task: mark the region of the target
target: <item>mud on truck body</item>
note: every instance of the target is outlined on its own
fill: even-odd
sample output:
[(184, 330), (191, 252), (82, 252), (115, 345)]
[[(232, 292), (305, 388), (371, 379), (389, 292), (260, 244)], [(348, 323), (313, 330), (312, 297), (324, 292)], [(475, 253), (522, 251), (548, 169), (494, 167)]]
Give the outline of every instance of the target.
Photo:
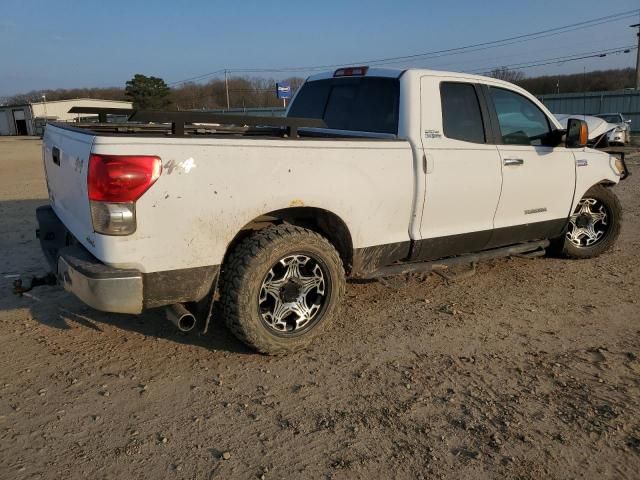
[(193, 112), (134, 112), (125, 124), (103, 122), (83, 124), (48, 124), (44, 137), (43, 154), (50, 204), (37, 210), (42, 248), (62, 286), (98, 310), (136, 314), (151, 308), (166, 307), (170, 319), (185, 331), (194, 326), (196, 309), (208, 320), (213, 302), (219, 302), (226, 324), (243, 342), (264, 353), (281, 354), (302, 348), (336, 316), (347, 277), (374, 278), (502, 256), (548, 252), (575, 258), (593, 257), (607, 250), (619, 235), (622, 209), (611, 187), (627, 174), (623, 160), (585, 147), (588, 129), (578, 118), (569, 121), (566, 131), (536, 98), (513, 84), (480, 76), (424, 70), (392, 70), (352, 67), (309, 77), (294, 98), (284, 119), (232, 117)]

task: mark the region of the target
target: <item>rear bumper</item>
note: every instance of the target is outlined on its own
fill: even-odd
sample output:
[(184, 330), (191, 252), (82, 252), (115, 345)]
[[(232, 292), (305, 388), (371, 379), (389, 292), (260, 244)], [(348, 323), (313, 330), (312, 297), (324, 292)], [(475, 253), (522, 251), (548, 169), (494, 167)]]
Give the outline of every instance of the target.
[(86, 304), (98, 310), (120, 313), (142, 313), (144, 304), (143, 274), (136, 270), (109, 267), (98, 260), (73, 238), (50, 206), (43, 206), (36, 210), (39, 228), (37, 234), (44, 254), (53, 272), (66, 290), (72, 293)]
[(50, 206), (42, 206), (36, 210), (39, 228), (37, 234), (44, 254), (53, 272), (66, 290), (72, 293), (86, 304), (98, 310), (110, 312), (137, 314), (148, 308), (200, 300), (210, 292), (219, 269), (218, 266), (210, 266), (151, 273), (143, 273), (134, 269), (119, 269), (104, 264), (97, 259), (72, 236)]
[[(84, 253), (77, 247), (68, 247), (61, 250), (57, 265), (57, 276), (60, 282), (66, 290), (72, 293), (86, 304), (98, 310), (110, 312), (137, 314), (143, 312), (143, 275), (135, 270), (122, 270), (110, 268), (97, 261), (93, 262), (77, 258)], [(97, 270), (91, 267), (104, 267)]]

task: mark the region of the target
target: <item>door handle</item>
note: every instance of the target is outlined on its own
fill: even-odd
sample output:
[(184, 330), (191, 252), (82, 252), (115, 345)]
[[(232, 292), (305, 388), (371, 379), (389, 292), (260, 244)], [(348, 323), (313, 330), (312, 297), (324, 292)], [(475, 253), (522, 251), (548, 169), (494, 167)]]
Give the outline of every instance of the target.
[(519, 158), (506, 158), (508, 159), (504, 159), (503, 164), (506, 166), (516, 165), (520, 165), (524, 164), (524, 160)]
[(60, 166), (60, 151), (58, 147), (53, 147), (52, 150), (52, 159), (53, 163), (59, 166)]

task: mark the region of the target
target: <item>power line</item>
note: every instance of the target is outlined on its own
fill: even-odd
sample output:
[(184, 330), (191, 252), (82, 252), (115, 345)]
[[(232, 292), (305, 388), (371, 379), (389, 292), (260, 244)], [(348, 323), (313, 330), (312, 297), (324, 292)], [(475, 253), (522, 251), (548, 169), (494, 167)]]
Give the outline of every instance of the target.
[(168, 83), (167, 85), (172, 85), (189, 82), (201, 79), (212, 76), (218, 74), (224, 73), (225, 69), (221, 69), (213, 72), (208, 73), (182, 80)]
[[(485, 68), (469, 71), (469, 73), (490, 73), (492, 68), (507, 68), (513, 70), (518, 70), (538, 66), (553, 64), (557, 64), (591, 58), (603, 57), (608, 55), (624, 53), (629, 53), (638, 47), (633, 46), (623, 46), (602, 50), (576, 53), (569, 55), (562, 56), (529, 61), (506, 65), (502, 65), (498, 67)], [(273, 91), (273, 87), (269, 88), (231, 88), (228, 92), (239, 93), (260, 93)], [(183, 101), (191, 101), (216, 97), (224, 94), (224, 91), (214, 93), (184, 97), (179, 100)]]
[(367, 60), (337, 64), (308, 67), (295, 67), (275, 69), (243, 69), (233, 70), (237, 72), (277, 72), (314, 70), (339, 67), (348, 64), (354, 65), (358, 64), (377, 65), (403, 63), (411, 59), (419, 59), (423, 60), (467, 53), (516, 44), (571, 32), (582, 29), (622, 20), (633, 17), (640, 11), (638, 9), (629, 12), (625, 12), (565, 26), (493, 41), (479, 43), (465, 46), (396, 57), (392, 57), (375, 60)]
[[(583, 54), (576, 54), (568, 56), (559, 57), (515, 64), (497, 66), (492, 68), (506, 68), (512, 70), (518, 70), (538, 66), (563, 63), (591, 58), (604, 57), (608, 55), (624, 53), (628, 53), (636, 49), (636, 46), (628, 46), (624, 47), (616, 47), (618, 48), (592, 52), (587, 52)], [(468, 73), (490, 73), (492, 69), (482, 69), (474, 70)]]
[[(475, 48), (471, 48), (463, 51), (440, 55), (435, 55), (425, 58), (426, 60), (431, 59), (476, 52), (515, 44), (523, 43), (528, 41), (540, 39), (571, 32), (582, 29), (587, 27), (579, 27), (571, 29), (544, 35), (541, 35), (534, 38), (516, 40), (503, 43)], [(624, 20), (635, 15), (630, 15), (630, 16), (618, 18), (614, 20), (609, 20), (589, 25), (587, 26), (590, 27), (612, 22), (613, 21), (617, 21)], [(386, 62), (385, 65), (397, 63), (405, 63), (404, 59), (403, 60), (395, 61)]]
[[(383, 65), (387, 64), (402, 63), (410, 60), (436, 58), (494, 48), (545, 38), (608, 23), (624, 20), (638, 14), (640, 9), (632, 10), (609, 15), (567, 25), (491, 41), (477, 43), (459, 47), (425, 52), (409, 55), (342, 63), (300, 67), (272, 68), (253, 68), (227, 69), (228, 72), (241, 73), (270, 73), (301, 72), (333, 68), (351, 64)], [(168, 85), (173, 85), (210, 77), (222, 73), (226, 69), (221, 69), (213, 72), (182, 80), (172, 82)]]
[[(428, 63), (421, 65), (417, 63), (411, 64), (406, 68), (423, 68), (440, 70), (444, 67), (456, 66), (453, 70), (458, 71), (472, 71), (472, 69), (484, 69), (488, 62), (496, 63), (513, 61), (513, 57), (521, 58), (524, 54), (521, 51), (500, 56), (492, 55), (489, 57), (478, 58), (476, 55), (470, 58), (445, 62), (439, 62), (434, 64)], [(551, 49), (547, 48), (535, 50), (528, 49), (527, 53), (545, 54), (550, 51), (555, 53), (559, 50), (555, 47)], [(602, 46), (602, 42), (598, 41), (596, 46)], [(581, 41), (580, 46), (582, 47), (587, 46)], [(468, 64), (474, 64), (467, 68), (463, 66)], [(500, 63), (499, 66), (507, 65), (507, 63)], [(445, 70), (452, 70), (450, 67)]]

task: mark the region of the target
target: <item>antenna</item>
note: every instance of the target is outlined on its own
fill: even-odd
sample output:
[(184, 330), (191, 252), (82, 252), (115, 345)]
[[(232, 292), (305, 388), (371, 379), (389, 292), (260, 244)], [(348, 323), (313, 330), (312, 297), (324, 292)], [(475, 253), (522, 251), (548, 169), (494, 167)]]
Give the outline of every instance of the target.
[(638, 39), (638, 45), (636, 62), (635, 83), (635, 88), (637, 91), (640, 90), (640, 23), (629, 26), (632, 28), (638, 27), (638, 31), (637, 35)]
[(586, 121), (586, 66), (584, 66), (583, 69), (583, 120)]

